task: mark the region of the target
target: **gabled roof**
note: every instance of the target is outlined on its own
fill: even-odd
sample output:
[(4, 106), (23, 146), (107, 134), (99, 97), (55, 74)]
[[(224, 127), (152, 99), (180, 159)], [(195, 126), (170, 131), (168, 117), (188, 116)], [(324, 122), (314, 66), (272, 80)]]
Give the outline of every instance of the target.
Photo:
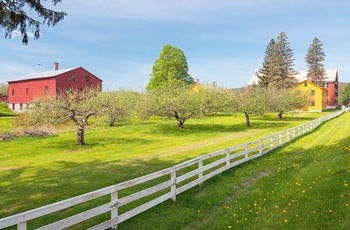
[(310, 84), (322, 90), (328, 91), (328, 89), (322, 87), (308, 80), (302, 80), (304, 81), (300, 82), (291, 88), (293, 89), (298, 87), (306, 82), (309, 84)]
[[(334, 82), (337, 78), (338, 74), (338, 69), (326, 69), (325, 76), (325, 81), (326, 83), (330, 82)], [(306, 77), (308, 72), (309, 71), (298, 71), (300, 72), (296, 75), (295, 76), (299, 83), (307, 79)], [(251, 78), (248, 83), (248, 85), (255, 85), (259, 84), (259, 81), (257, 73), (255, 73)]]
[(51, 77), (55, 77), (56, 76), (70, 71), (81, 67), (73, 67), (75, 68), (64, 69), (48, 71), (43, 72), (35, 73), (28, 74), (13, 80), (7, 81), (10, 82), (22, 81), (26, 80), (39, 79)]

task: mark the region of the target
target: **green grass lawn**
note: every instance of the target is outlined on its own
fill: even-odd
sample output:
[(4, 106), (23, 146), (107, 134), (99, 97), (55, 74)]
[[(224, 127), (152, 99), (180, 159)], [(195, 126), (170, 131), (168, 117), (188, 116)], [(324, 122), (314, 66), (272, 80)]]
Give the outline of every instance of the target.
[[(81, 147), (76, 145), (74, 131), (63, 132), (47, 137), (19, 137), (14, 140), (0, 142), (0, 218), (42, 206), (160, 170), (213, 151), (260, 138), (307, 122), (327, 113), (289, 113), (282, 122), (275, 119), (276, 114), (252, 118), (252, 127), (248, 128), (244, 126), (244, 116), (230, 116), (218, 115), (200, 119), (192, 119), (185, 123), (186, 130), (177, 129), (174, 120), (156, 119), (141, 123), (129, 123), (116, 127), (91, 127), (86, 132), (86, 146)], [(165, 203), (120, 225), (120, 229), (204, 229), (223, 228), (254, 228), (257, 220), (244, 216), (252, 212), (241, 214), (238, 224), (231, 218), (229, 210), (234, 210), (238, 216), (236, 201), (255, 207), (253, 201), (264, 200), (274, 201), (279, 208), (283, 205), (276, 203), (281, 192), (276, 190), (284, 188), (287, 196), (289, 179), (293, 179), (294, 187), (297, 182), (302, 184), (296, 188), (304, 188), (305, 192), (297, 195), (293, 203), (300, 204), (301, 198), (308, 196), (305, 183), (298, 182), (301, 179), (306, 180), (303, 176), (311, 175), (308, 168), (298, 177), (294, 178), (295, 171), (312, 164), (308, 147), (314, 152), (318, 145), (317, 138), (323, 144), (318, 151), (326, 150), (326, 144), (331, 149), (336, 146), (331, 140), (339, 141), (347, 138), (345, 132), (340, 132), (335, 138), (331, 133), (320, 135), (321, 130), (339, 120), (350, 126), (343, 117), (350, 116), (347, 114), (322, 126), (320, 130), (290, 145), (286, 148), (275, 151), (267, 156), (234, 169), (179, 196), (178, 201)], [(266, 221), (278, 222), (274, 215), (268, 216), (270, 212), (278, 210), (265, 208)], [(342, 159), (341, 163), (349, 165), (349, 155), (343, 154), (347, 159)], [(303, 145), (298, 143), (314, 135), (317, 135)], [(325, 161), (326, 154), (319, 153), (320, 162)], [(288, 226), (295, 226), (292, 219), (286, 219)], [(344, 201), (349, 199), (348, 194), (343, 193)], [(337, 126), (333, 125), (333, 133), (337, 132)], [(268, 180), (276, 176), (274, 184)], [(262, 196), (249, 197), (255, 193)], [(298, 145), (290, 150), (285, 150), (294, 145)], [(296, 159), (295, 148), (299, 151)], [(299, 167), (293, 166), (299, 163)], [(274, 225), (263, 225), (268, 227)], [(0, 118), (0, 123), (4, 118)]]

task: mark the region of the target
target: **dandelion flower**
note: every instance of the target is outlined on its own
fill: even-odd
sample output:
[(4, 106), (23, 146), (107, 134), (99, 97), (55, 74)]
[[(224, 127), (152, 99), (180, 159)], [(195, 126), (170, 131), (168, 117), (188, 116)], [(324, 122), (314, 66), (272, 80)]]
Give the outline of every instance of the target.
[(286, 219), (284, 219), (284, 222), (287, 223), (289, 221)]

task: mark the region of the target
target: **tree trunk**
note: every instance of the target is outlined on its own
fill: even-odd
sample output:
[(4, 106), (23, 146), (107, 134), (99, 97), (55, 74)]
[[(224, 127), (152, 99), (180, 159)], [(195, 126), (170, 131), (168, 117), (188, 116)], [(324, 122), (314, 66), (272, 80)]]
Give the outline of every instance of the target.
[(77, 133), (77, 144), (83, 146), (81, 145), (85, 145), (84, 138), (84, 127), (79, 127)]
[(244, 112), (246, 119), (246, 126), (250, 127), (248, 126), (250, 126), (250, 121), (249, 114), (246, 112)]
[(284, 118), (282, 116), (283, 112), (279, 112), (278, 115), (278, 119), (281, 120)]
[(178, 127), (180, 128), (184, 128), (184, 121), (179, 120), (178, 123)]

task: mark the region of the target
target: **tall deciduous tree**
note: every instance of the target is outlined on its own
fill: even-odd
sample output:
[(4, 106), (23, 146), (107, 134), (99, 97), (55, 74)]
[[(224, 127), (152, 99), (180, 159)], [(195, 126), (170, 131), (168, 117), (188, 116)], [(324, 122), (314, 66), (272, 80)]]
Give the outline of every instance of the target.
[[(63, 20), (66, 15), (66, 12), (58, 12), (47, 8), (41, 3), (44, 1), (36, 0), (0, 0), (0, 27), (5, 28), (5, 37), (11, 38), (13, 31), (18, 30), (22, 37), (22, 43), (27, 45), (28, 41), (28, 30), (33, 31), (34, 39), (38, 39), (40, 36), (40, 27), (41, 23), (38, 19), (42, 19), (42, 23), (48, 26), (55, 26), (59, 22)], [(55, 5), (58, 3), (62, 2), (62, 0), (50, 0)], [(28, 15), (34, 15), (26, 11), (35, 11), (36, 17)]]
[(308, 68), (308, 72), (307, 77), (310, 81), (322, 87), (324, 86), (325, 78), (325, 73), (324, 64), (321, 62), (325, 61), (325, 54), (323, 50), (323, 45), (321, 41), (317, 38), (315, 37), (313, 41), (310, 45), (307, 51), (305, 58)]
[(85, 88), (82, 90), (68, 90), (64, 93), (56, 96), (54, 95), (46, 95), (37, 99), (36, 100), (34, 105), (24, 115), (24, 122), (28, 125), (38, 126), (48, 124), (65, 123), (63, 122), (73, 121), (76, 126), (77, 138), (77, 145), (85, 145), (84, 135), (85, 133), (85, 126), (87, 125), (88, 119), (92, 116), (98, 116), (102, 114), (104, 105), (101, 101), (98, 100), (97, 94), (101, 93), (99, 88)]
[(276, 62), (273, 63), (274, 73), (271, 83), (271, 86), (277, 89), (281, 89), (290, 88), (297, 82), (295, 76), (298, 72), (292, 67), (294, 66), (293, 51), (289, 46), (288, 37), (283, 31), (277, 38), (276, 45)]
[(177, 81), (183, 82), (186, 86), (190, 86), (194, 83), (194, 79), (190, 76), (188, 72), (189, 70), (186, 58), (184, 54), (181, 49), (175, 47), (167, 43), (163, 48), (158, 59), (156, 59), (152, 69), (151, 77), (149, 82), (146, 88), (148, 92), (158, 88), (159, 88), (165, 85), (167, 81), (171, 80), (172, 81), (176, 80)]

